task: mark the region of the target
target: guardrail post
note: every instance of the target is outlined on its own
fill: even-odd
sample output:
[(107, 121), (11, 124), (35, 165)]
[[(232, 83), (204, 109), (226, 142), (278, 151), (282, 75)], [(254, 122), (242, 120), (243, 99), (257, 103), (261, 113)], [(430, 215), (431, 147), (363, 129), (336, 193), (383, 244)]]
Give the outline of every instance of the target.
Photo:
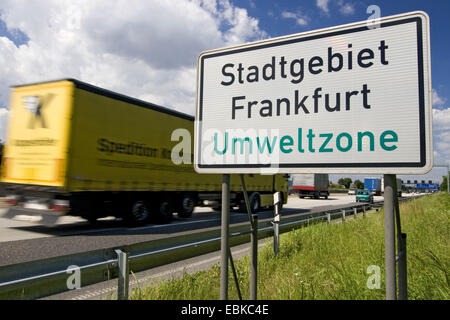
[(129, 253), (124, 252), (119, 249), (116, 249), (115, 251), (118, 257), (118, 267), (119, 271), (118, 278), (118, 300), (128, 300), (129, 282), (129, 261), (128, 259)]
[(281, 218), (280, 206), (281, 200), (281, 192), (276, 192), (274, 195), (274, 211), (275, 209), (274, 216), (273, 226), (274, 230), (274, 236), (273, 240), (274, 248), (274, 255), (278, 254), (279, 250), (279, 225)]
[(346, 219), (346, 214), (345, 216), (346, 213), (344, 208), (342, 211), (342, 221), (345, 221)]
[(331, 214), (329, 213), (327, 213), (327, 222), (330, 223), (331, 223)]
[(357, 208), (353, 208), (354, 213), (354, 217), (356, 220), (357, 216)]
[(366, 217), (366, 207), (367, 206), (363, 205), (363, 217)]
[(257, 268), (258, 246), (258, 218), (257, 214), (253, 214), (253, 221), (251, 237), (251, 249), (252, 247), (251, 256), (251, 264), (250, 281), (251, 279), (250, 288), (250, 299), (252, 300), (256, 300), (257, 298)]

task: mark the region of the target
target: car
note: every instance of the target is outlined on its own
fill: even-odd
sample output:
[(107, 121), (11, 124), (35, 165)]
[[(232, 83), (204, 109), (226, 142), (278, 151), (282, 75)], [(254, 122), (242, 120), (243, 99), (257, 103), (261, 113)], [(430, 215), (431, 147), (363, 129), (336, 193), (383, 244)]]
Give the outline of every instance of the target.
[(358, 190), (356, 193), (356, 202), (362, 202), (373, 203), (374, 201), (373, 195), (372, 194), (369, 190), (365, 189), (366, 190)]
[(356, 195), (356, 189), (349, 189), (348, 194), (349, 195)]

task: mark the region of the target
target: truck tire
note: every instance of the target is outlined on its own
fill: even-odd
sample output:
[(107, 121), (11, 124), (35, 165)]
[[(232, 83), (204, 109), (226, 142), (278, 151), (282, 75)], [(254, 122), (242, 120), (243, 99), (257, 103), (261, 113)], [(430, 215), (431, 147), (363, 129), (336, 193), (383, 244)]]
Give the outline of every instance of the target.
[(128, 211), (124, 217), (127, 224), (131, 226), (138, 226), (146, 224), (149, 220), (150, 216), (150, 212), (149, 208), (147, 204), (144, 200), (136, 200), (131, 202)]
[(195, 208), (196, 200), (195, 194), (187, 193), (182, 195), (181, 196), (178, 202), (177, 212), (179, 217), (183, 218), (187, 218), (191, 217)]
[(99, 212), (98, 211), (102, 209), (99, 207), (98, 202), (92, 196), (84, 194), (74, 194), (70, 199), (70, 215), (77, 216), (89, 221), (91, 223), (95, 223), (99, 216)]
[[(250, 207), (253, 214), (257, 212), (260, 211), (261, 207), (260, 195), (256, 191), (249, 196)], [(239, 204), (239, 211), (247, 213), (247, 207), (245, 201), (244, 202)]]
[(249, 196), (249, 200), (252, 213), (257, 213), (261, 208), (261, 201), (259, 193), (255, 192)]
[(152, 219), (155, 223), (160, 224), (166, 224), (170, 223), (173, 219), (174, 208), (170, 201), (167, 199), (163, 199), (159, 201), (157, 201), (154, 205), (154, 210), (152, 210), (153, 214), (152, 215)]

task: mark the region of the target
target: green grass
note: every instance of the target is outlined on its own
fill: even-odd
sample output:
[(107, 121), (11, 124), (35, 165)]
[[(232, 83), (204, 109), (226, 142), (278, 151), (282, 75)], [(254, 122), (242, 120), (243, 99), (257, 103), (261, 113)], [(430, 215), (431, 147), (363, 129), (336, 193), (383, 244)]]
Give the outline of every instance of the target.
[[(384, 220), (382, 212), (368, 214), (365, 218), (349, 219), (344, 223), (319, 223), (281, 235), (280, 253), (274, 257), (271, 240), (260, 250), (258, 270), (258, 299), (385, 299), (384, 274)], [(450, 196), (442, 193), (417, 199), (401, 205), (402, 231), (407, 233), (408, 299), (439, 299), (448, 300), (450, 296), (450, 287), (449, 270), (450, 265), (449, 248)], [(186, 273), (180, 278), (153, 284), (135, 291), (131, 295), (131, 299), (220, 299), (219, 288), (220, 268), (217, 263), (210, 270), (191, 274)], [(235, 262), (243, 298), (248, 300), (249, 288), (249, 256)], [(369, 276), (366, 269), (371, 265), (379, 266), (381, 271), (381, 289), (368, 289), (366, 284)], [(229, 289), (230, 299), (238, 299), (231, 272), (230, 271)]]

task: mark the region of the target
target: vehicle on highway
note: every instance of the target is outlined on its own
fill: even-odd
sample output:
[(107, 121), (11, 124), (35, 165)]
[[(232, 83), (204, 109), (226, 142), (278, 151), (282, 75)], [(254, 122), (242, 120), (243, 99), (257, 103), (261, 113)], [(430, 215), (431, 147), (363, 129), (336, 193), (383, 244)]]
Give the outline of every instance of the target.
[(329, 178), (328, 174), (292, 174), (292, 188), (293, 192), (297, 194), (300, 198), (311, 197), (309, 198), (319, 199), (321, 196), (328, 200), (329, 192)]
[(356, 202), (362, 202), (373, 203), (374, 201), (374, 197), (371, 191), (365, 189), (363, 190), (357, 190), (356, 195)]
[[(220, 208), (222, 176), (217, 174), (199, 174), (194, 171), (193, 160), (193, 146), (194, 118), (189, 115), (106, 90), (74, 79), (67, 79), (12, 87), (8, 138), (5, 144), (1, 177), (11, 204), (28, 206), (30, 210), (49, 209), (95, 221), (99, 218), (109, 216), (119, 217), (132, 224), (142, 224), (152, 221), (159, 223), (169, 223), (176, 211), (181, 218), (191, 217), (195, 206), (210, 206), (216, 209)], [(273, 205), (273, 193), (282, 191), (283, 203), (286, 203), (288, 186), (285, 175), (258, 175), (244, 175), (253, 212)], [(231, 205), (246, 209), (239, 175), (231, 175)]]
[(381, 188), (382, 180), (379, 178), (365, 178), (364, 181), (364, 189), (366, 189), (368, 190), (374, 195), (380, 196), (382, 191), (382, 186)]
[[(400, 178), (396, 178), (397, 188), (397, 193), (398, 197), (402, 197), (402, 188), (403, 184), (401, 179)], [(381, 191), (384, 195), (384, 186), (385, 188), (384, 182), (384, 178), (382, 178), (381, 181)]]
[(349, 195), (356, 195), (356, 189), (349, 189), (348, 194)]

